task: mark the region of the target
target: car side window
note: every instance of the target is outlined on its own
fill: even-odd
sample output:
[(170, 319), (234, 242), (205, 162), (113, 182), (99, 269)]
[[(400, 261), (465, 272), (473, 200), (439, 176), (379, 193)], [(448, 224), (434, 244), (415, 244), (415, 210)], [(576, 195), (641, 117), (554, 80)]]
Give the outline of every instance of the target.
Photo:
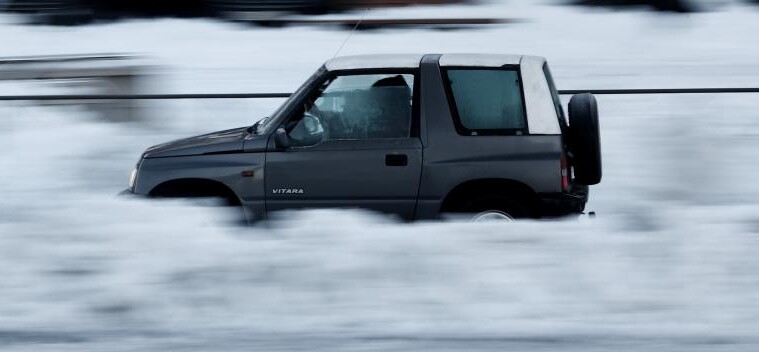
[(452, 68), (445, 71), (447, 78), (449, 96), (458, 132), (463, 135), (506, 135), (523, 134), (526, 130), (526, 122), (521, 81), (518, 71), (514, 69), (492, 69)]
[[(411, 133), (414, 74), (384, 74), (354, 74), (337, 76), (324, 83), (319, 93), (305, 104), (302, 114), (288, 131), (291, 138), (300, 145), (313, 145), (319, 142), (330, 140), (349, 140), (409, 138)], [(320, 140), (315, 143), (313, 135), (320, 135)]]

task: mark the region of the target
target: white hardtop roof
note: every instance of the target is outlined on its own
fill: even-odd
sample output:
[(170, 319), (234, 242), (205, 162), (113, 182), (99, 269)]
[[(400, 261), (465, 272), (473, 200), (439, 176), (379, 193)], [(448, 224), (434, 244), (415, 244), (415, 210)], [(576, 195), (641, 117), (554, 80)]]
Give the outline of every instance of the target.
[[(337, 57), (326, 62), (325, 66), (329, 71), (342, 70), (372, 69), (389, 68), (418, 68), (422, 59), (425, 54), (378, 54), (374, 55), (368, 55)], [(543, 61), (544, 59), (537, 57), (531, 57), (519, 55), (487, 54), (442, 54), (440, 61), (440, 66), (461, 66), (484, 67), (500, 67), (506, 65), (519, 65), (523, 58), (529, 58), (535, 60)]]
[(325, 67), (330, 71), (339, 70), (368, 69), (387, 68), (419, 68), (423, 54), (377, 54), (375, 55), (369, 55), (349, 56), (333, 58), (325, 63)]

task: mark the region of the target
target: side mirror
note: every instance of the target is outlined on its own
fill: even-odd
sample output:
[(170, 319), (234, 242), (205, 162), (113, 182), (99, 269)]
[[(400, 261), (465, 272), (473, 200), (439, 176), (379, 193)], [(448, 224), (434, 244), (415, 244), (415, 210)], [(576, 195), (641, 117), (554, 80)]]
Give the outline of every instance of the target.
[(274, 139), (275, 147), (278, 149), (285, 149), (290, 147), (290, 138), (284, 128), (278, 128), (274, 133)]

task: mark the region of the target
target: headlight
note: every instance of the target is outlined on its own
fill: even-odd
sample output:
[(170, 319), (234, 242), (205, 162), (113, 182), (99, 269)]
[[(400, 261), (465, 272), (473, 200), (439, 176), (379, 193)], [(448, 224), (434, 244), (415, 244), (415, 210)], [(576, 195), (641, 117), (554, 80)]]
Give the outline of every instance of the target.
[(138, 171), (138, 167), (135, 167), (132, 171), (130, 175), (129, 182), (129, 189), (133, 191), (134, 191), (134, 188), (137, 176)]

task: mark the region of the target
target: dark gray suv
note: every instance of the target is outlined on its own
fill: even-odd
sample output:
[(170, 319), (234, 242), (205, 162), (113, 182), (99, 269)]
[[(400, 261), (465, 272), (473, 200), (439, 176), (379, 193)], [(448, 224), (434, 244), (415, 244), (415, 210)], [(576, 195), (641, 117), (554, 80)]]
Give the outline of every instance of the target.
[(394, 214), (408, 220), (438, 218), (447, 214), (466, 214), (476, 220), (558, 217), (582, 213), (588, 198), (588, 187), (601, 181), (601, 158), (597, 106), (594, 96), (585, 93), (571, 98), (567, 119), (545, 60), (541, 57), (477, 54), (377, 55), (334, 58), (326, 63), (269, 117), (253, 125), (175, 141), (149, 148), (142, 156), (130, 179), (130, 193), (155, 197), (220, 197), (231, 205), (242, 206), (249, 221), (264, 219), (271, 212), (287, 209), (326, 207), (331, 208), (359, 208)]

